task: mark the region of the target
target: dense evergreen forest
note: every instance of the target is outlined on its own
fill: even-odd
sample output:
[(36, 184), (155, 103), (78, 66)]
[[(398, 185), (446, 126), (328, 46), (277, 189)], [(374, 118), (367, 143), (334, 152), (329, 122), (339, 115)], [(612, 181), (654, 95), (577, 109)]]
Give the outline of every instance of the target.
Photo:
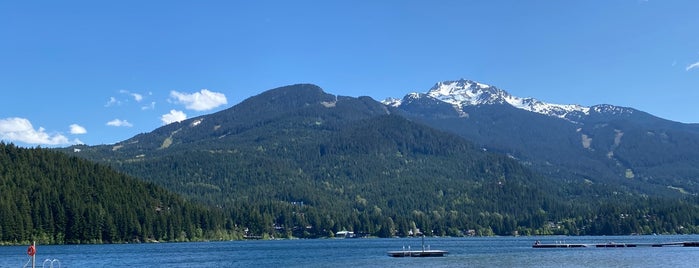
[(467, 235), (531, 235), (535, 234), (596, 235), (670, 233), (694, 233), (698, 231), (699, 209), (693, 196), (683, 200), (646, 197), (616, 192), (606, 184), (563, 184), (537, 174), (506, 156), (479, 151), (457, 137), (416, 126), (396, 116), (386, 116), (357, 122), (347, 126), (337, 135), (330, 135), (311, 144), (277, 140), (256, 142), (249, 147), (237, 143), (237, 150), (225, 151), (194, 150), (161, 158), (123, 163), (120, 169), (160, 183), (191, 198), (232, 209), (233, 221), (250, 228), (251, 233), (287, 237), (317, 237), (332, 236), (335, 231), (347, 230), (379, 237), (400, 236), (424, 232), (430, 235), (462, 236)]
[(84, 243), (111, 243), (157, 241), (187, 241), (209, 239), (236, 238), (235, 228), (220, 210), (207, 208), (190, 202), (151, 183), (146, 183), (114, 171), (108, 167), (47, 149), (32, 149), (20, 148), (10, 144), (0, 143), (0, 243), (25, 244), (35, 241), (45, 244)]

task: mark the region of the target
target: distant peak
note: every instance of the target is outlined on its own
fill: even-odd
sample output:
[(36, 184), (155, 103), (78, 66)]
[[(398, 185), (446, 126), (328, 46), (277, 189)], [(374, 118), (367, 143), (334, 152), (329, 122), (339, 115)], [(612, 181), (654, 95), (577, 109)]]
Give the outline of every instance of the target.
[(475, 85), (476, 87), (483, 88), (488, 88), (491, 86), (486, 84), (485, 84), (474, 81), (461, 78), (462, 79), (450, 81), (438, 82), (433, 88), (446, 85), (452, 85), (456, 87), (465, 88), (467, 88)]
[(428, 96), (459, 106), (489, 104), (504, 103), (509, 94), (492, 86), (470, 80), (460, 79), (461, 80), (440, 82), (436, 83), (427, 93)]
[(388, 106), (395, 107), (397, 107), (401, 105), (402, 104), (402, 100), (400, 99), (390, 97), (380, 102)]
[[(471, 106), (495, 104), (508, 104), (514, 107), (532, 112), (561, 118), (573, 121), (582, 114), (589, 114), (590, 108), (578, 105), (567, 105), (555, 104), (543, 102), (533, 98), (522, 98), (514, 96), (505, 91), (490, 85), (462, 78), (458, 80), (446, 81), (436, 83), (426, 94), (412, 93), (408, 94), (404, 99), (414, 99), (427, 96), (450, 104), (461, 113), (464, 106)], [(390, 102), (395, 106), (399, 106), (401, 102)]]

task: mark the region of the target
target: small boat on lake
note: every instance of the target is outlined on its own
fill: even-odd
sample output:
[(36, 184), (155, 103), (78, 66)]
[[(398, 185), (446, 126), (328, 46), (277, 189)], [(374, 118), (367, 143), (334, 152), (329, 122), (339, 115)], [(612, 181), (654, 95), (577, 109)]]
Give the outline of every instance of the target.
[(356, 234), (354, 232), (350, 231), (342, 230), (344, 231), (339, 231), (335, 234), (335, 238), (357, 238)]

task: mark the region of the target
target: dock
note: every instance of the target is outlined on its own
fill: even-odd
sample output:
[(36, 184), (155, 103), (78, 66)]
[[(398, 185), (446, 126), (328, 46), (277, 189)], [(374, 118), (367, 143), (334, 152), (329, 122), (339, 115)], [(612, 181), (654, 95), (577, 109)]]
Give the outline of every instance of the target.
[(411, 250), (409, 245), (407, 249), (403, 245), (403, 249), (398, 251), (387, 251), (388, 256), (393, 257), (442, 257), (449, 253), (448, 251), (442, 250), (431, 250), (428, 245), (428, 249), (425, 248), (424, 235), (422, 237), (422, 250)]
[(448, 251), (440, 250), (402, 250), (400, 251), (388, 251), (387, 254), (391, 257), (442, 257), (447, 254), (448, 254)]
[(532, 246), (535, 248), (575, 248), (588, 247), (588, 245), (586, 244), (563, 244), (559, 243), (551, 244), (540, 244), (536, 243)]
[(699, 247), (699, 241), (672, 242), (662, 243), (618, 243), (612, 242), (595, 244), (563, 243), (541, 243), (537, 241), (531, 246), (534, 248), (624, 248), (647, 247), (667, 247), (671, 246), (678, 247)]

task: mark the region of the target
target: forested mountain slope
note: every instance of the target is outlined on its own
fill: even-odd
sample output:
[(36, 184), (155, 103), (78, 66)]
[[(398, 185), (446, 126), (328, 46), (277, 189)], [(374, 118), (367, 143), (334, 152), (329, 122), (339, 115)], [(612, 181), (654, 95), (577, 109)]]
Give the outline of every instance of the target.
[(10, 144), (0, 143), (0, 243), (28, 243), (33, 240), (43, 244), (83, 243), (111, 243), (147, 241), (185, 241), (202, 239), (235, 237), (233, 229), (227, 230), (226, 219), (221, 211), (194, 204), (151, 183), (147, 183), (114, 171), (108, 167), (47, 149), (32, 149), (20, 148)]
[(540, 172), (563, 181), (586, 181), (598, 184), (606, 184), (628, 194), (676, 197), (699, 194), (699, 125), (672, 122), (632, 108), (609, 105), (595, 105), (590, 107), (546, 103), (532, 98), (519, 98), (495, 87), (468, 80), (439, 82), (426, 93), (410, 93), (400, 100), (392, 99), (383, 101), (402, 115), (435, 128), (457, 134), (488, 150), (510, 155)]
[[(251, 235), (311, 237), (330, 236), (341, 229), (380, 236), (405, 235), (426, 229), (436, 235), (495, 234), (499, 235), (545, 233), (576, 234), (666, 233), (695, 231), (697, 208), (693, 201), (625, 195), (602, 183), (567, 182), (539, 175), (509, 156), (484, 151), (458, 136), (411, 121), (397, 114), (394, 109), (366, 97), (355, 98), (331, 95), (316, 86), (303, 84), (270, 90), (223, 111), (171, 124), (113, 145), (66, 147), (65, 152), (108, 164), (121, 171), (226, 210), (235, 224), (247, 228)], [(672, 224), (660, 213), (667, 207), (672, 207)]]

